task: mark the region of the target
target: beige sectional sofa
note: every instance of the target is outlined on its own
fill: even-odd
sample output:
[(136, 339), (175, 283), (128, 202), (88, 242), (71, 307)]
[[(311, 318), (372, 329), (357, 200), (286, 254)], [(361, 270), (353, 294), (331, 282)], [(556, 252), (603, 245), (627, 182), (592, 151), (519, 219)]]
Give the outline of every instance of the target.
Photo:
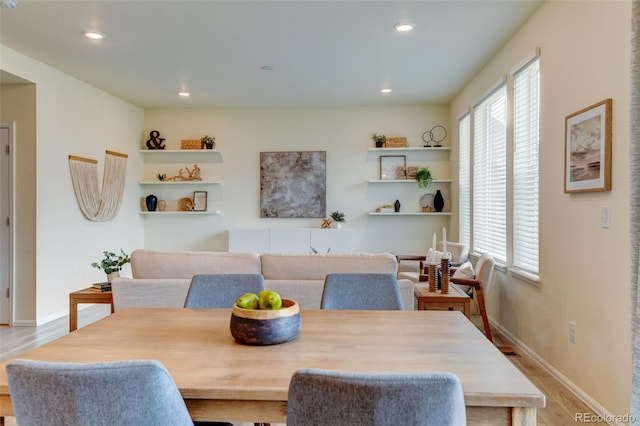
[[(302, 308), (319, 308), (325, 276), (329, 273), (397, 273), (397, 262), (395, 256), (384, 253), (376, 254), (364, 253), (342, 254), (267, 254), (219, 252), (173, 251), (161, 251), (141, 249), (134, 251), (131, 255), (132, 278), (121, 277), (114, 279), (112, 285), (115, 310), (119, 310), (130, 306), (145, 307), (183, 307), (191, 278), (194, 274), (219, 273), (258, 273), (264, 276), (266, 288), (279, 292), (283, 297), (296, 300)], [(413, 309), (413, 283), (403, 279), (399, 283), (405, 309)]]
[[(325, 276), (329, 273), (390, 273), (397, 274), (397, 262), (394, 255), (386, 254), (352, 253), (354, 254), (320, 254), (316, 255), (294, 254), (261, 254), (262, 271), (265, 281), (265, 286), (278, 292), (285, 297), (296, 300), (304, 308), (319, 308), (321, 299)], [(400, 280), (399, 283), (405, 309), (413, 309), (414, 287), (410, 280)]]

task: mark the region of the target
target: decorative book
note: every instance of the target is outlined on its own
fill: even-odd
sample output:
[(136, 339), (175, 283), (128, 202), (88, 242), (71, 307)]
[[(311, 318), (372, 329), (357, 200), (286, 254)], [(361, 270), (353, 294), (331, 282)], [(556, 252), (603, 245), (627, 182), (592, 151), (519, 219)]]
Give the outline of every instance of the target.
[(103, 292), (107, 291), (111, 291), (111, 284), (107, 282), (103, 282), (99, 283), (94, 283), (92, 286), (93, 289), (99, 290)]

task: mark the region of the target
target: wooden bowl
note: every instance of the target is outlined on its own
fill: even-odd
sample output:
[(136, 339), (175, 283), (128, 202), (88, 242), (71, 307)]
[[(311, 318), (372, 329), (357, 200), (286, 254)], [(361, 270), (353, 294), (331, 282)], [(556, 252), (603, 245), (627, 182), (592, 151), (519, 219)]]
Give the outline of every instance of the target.
[(282, 308), (278, 310), (258, 310), (241, 308), (236, 305), (233, 306), (230, 323), (230, 330), (232, 335), (236, 341), (243, 344), (260, 346), (263, 345), (273, 345), (283, 343), (294, 339), (298, 336), (301, 326), (301, 322), (299, 305), (294, 300), (286, 299), (282, 299)]
[(274, 310), (248, 309), (242, 308), (235, 304), (231, 310), (231, 322), (229, 325), (233, 338), (239, 343), (257, 346), (275, 345), (295, 339), (300, 333), (300, 328), (302, 324), (300, 320), (300, 308), (295, 300), (287, 299), (282, 299), (282, 308)]

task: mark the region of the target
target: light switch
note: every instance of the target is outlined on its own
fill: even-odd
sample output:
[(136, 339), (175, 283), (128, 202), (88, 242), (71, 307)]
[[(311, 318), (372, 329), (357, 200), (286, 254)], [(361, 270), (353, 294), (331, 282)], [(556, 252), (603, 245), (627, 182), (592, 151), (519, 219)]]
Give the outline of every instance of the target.
[(604, 205), (601, 209), (601, 227), (604, 228), (609, 228), (610, 226), (610, 214), (609, 207)]

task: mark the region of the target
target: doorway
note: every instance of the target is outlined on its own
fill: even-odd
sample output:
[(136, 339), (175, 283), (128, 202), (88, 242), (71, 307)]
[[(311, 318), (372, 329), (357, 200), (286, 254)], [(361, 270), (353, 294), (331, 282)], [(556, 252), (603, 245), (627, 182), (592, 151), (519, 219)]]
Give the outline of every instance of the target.
[(14, 135), (14, 123), (0, 123), (0, 325), (12, 325), (12, 310), (13, 290), (12, 286), (13, 268), (13, 197), (12, 186), (13, 172), (12, 167), (13, 163)]

